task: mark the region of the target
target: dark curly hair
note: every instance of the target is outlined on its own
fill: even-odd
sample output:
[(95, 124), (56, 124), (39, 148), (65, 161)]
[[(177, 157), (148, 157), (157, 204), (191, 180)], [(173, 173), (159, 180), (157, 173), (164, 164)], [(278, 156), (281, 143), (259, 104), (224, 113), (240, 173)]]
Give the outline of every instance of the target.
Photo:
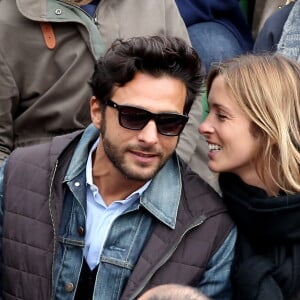
[(137, 72), (145, 73), (155, 77), (168, 76), (181, 80), (185, 84), (187, 91), (187, 96), (184, 111), (185, 115), (189, 112), (192, 105), (201, 88), (203, 80), (203, 76), (201, 70), (201, 62), (195, 50), (187, 44), (184, 40), (175, 37), (155, 36), (147, 36), (143, 37), (135, 37), (125, 40), (121, 39), (117, 39), (108, 50), (103, 57), (100, 58), (95, 66), (95, 70), (90, 82), (94, 94), (101, 103), (105, 105), (106, 101), (112, 97), (114, 86), (124, 86), (127, 82), (131, 81)]

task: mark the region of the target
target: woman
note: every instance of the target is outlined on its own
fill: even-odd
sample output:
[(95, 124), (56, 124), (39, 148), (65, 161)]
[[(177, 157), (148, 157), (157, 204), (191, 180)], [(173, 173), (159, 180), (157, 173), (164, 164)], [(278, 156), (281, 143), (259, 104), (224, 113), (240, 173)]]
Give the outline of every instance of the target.
[(300, 146), (300, 65), (296, 62), (278, 55), (246, 55), (225, 62), (213, 68), (208, 76), (207, 84), (209, 111), (208, 116), (198, 129), (204, 135), (209, 146), (209, 167), (212, 171), (220, 173), (219, 180), (221, 191), (231, 214), (239, 229), (236, 258), (233, 274), (235, 300), (280, 300), (300, 299)]

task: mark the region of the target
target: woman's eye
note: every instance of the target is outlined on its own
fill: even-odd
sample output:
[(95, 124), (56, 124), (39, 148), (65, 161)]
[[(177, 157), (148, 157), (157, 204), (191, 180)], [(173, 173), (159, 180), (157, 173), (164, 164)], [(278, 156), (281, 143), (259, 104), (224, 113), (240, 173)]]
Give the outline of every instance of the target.
[(218, 119), (223, 120), (227, 119), (227, 116), (221, 113), (216, 113), (216, 117), (217, 115)]

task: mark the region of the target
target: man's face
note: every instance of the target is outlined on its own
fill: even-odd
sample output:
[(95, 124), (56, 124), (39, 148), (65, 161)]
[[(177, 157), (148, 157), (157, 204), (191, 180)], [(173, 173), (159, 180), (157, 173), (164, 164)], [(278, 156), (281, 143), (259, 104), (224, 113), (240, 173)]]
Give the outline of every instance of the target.
[[(103, 159), (108, 161), (112, 168), (116, 170), (129, 179), (139, 181), (146, 181), (154, 177), (157, 172), (164, 164), (174, 151), (178, 141), (178, 136), (166, 136), (159, 133), (154, 120), (150, 120), (143, 129), (137, 130), (126, 129), (119, 124), (118, 117), (119, 111), (113, 107), (107, 106), (105, 111), (99, 119), (102, 119), (97, 123), (93, 117), (94, 125), (100, 129), (103, 149)], [(132, 80), (122, 87), (117, 87), (111, 99), (117, 104), (122, 105), (135, 106), (149, 111), (153, 113), (175, 113), (182, 114), (186, 97), (186, 89), (184, 84), (180, 80), (165, 76), (156, 78), (146, 74), (138, 73)], [(96, 100), (93, 105), (99, 105)]]

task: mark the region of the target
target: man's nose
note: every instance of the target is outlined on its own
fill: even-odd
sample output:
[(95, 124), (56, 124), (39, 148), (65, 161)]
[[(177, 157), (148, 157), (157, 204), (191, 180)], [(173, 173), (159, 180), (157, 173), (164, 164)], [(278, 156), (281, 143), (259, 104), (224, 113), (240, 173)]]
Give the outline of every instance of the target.
[(154, 120), (149, 120), (149, 121), (145, 126), (143, 129), (141, 129), (138, 136), (139, 140), (143, 141), (145, 143), (149, 144), (153, 144), (157, 143), (158, 139), (158, 132), (156, 124)]

